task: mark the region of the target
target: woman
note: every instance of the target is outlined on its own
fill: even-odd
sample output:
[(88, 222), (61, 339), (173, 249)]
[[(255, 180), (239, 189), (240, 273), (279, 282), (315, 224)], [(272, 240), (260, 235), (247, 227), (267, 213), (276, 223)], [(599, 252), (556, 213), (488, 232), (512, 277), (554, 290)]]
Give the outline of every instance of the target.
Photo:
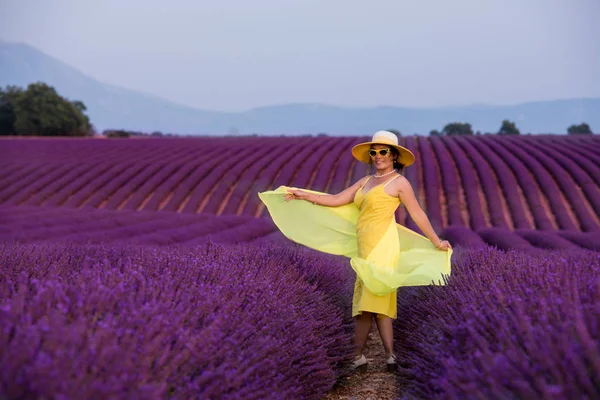
[[(340, 193), (333, 195), (305, 189), (290, 188), (283, 186), (274, 191), (259, 193), (260, 199), (264, 202), (280, 230), (290, 239), (320, 251), (349, 257), (351, 265), (357, 274), (353, 295), (352, 314), (356, 319), (355, 335), (356, 357), (353, 364), (354, 368), (364, 370), (368, 366), (363, 351), (374, 316), (385, 350), (387, 367), (390, 372), (396, 365), (396, 359), (393, 353), (393, 335), (392, 320), (396, 318), (396, 292), (398, 287), (435, 284), (445, 285), (445, 276), (450, 275), (451, 244), (437, 236), (424, 212), (420, 207), (409, 182), (400, 172), (414, 162), (414, 154), (398, 144), (398, 138), (393, 132), (379, 131), (374, 134), (371, 141), (353, 146), (352, 154), (359, 161), (373, 165), (376, 173), (364, 177)], [(424, 233), (425, 237), (396, 223), (395, 212), (400, 203), (404, 204), (411, 217)], [(292, 205), (290, 200), (305, 200)]]

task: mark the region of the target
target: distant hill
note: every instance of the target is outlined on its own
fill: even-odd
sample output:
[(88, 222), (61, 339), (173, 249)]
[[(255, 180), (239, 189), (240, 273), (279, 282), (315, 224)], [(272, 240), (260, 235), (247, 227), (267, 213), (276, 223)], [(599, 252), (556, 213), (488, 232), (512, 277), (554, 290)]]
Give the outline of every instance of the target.
[(31, 82), (42, 81), (54, 86), (60, 94), (72, 100), (82, 100), (88, 108), (87, 114), (98, 131), (110, 128), (149, 132), (158, 131), (185, 134), (308, 134), (327, 133), (331, 135), (367, 135), (379, 129), (396, 129), (405, 134), (428, 134), (431, 129), (441, 130), (447, 122), (470, 122), (475, 130), (486, 132), (497, 132), (503, 119), (513, 120), (522, 133), (566, 133), (567, 126), (587, 122), (595, 132), (600, 131), (600, 98), (572, 99), (523, 103), (509, 106), (480, 105), (456, 107), (426, 108), (383, 107), (365, 108), (348, 108), (319, 104), (288, 104), (257, 108), (245, 112), (231, 113), (198, 109), (168, 101), (161, 98), (103, 83), (28, 45), (20, 43), (0, 42), (0, 86), (12, 85), (25, 86)]

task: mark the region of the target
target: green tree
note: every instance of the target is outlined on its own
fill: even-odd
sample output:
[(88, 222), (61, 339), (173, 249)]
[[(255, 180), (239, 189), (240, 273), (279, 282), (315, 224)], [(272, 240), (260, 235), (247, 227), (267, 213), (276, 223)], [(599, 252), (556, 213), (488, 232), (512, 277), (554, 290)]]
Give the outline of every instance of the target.
[(581, 123), (583, 124), (575, 125), (571, 125), (568, 129), (567, 131), (569, 135), (578, 134), (593, 134), (593, 133), (590, 127), (587, 123)]
[(26, 90), (13, 87), (8, 87), (0, 93), (0, 123), (2, 134), (24, 135), (61, 136), (85, 136), (91, 133), (92, 129), (89, 119), (83, 112), (87, 109), (82, 101), (70, 101), (60, 96), (54, 88), (42, 82), (29, 84)]
[(16, 119), (16, 115), (14, 105), (18, 96), (22, 94), (22, 89), (15, 86), (7, 86), (7, 89), (0, 89), (0, 135), (13, 135), (15, 131), (14, 127)]
[(520, 130), (516, 127), (515, 123), (506, 119), (502, 121), (502, 124), (500, 130), (499, 129), (498, 134), (503, 135), (503, 134), (512, 135), (520, 135)]
[(434, 129), (435, 130), (431, 130), (429, 133), (430, 136), (439, 136), (441, 135), (439, 131)]
[(399, 137), (403, 136), (402, 135), (400, 131), (395, 129), (387, 129), (388, 132), (391, 132), (395, 134)]
[(452, 123), (446, 124), (441, 133), (443, 135), (451, 136), (452, 135), (473, 135), (473, 131), (470, 123), (464, 123), (454, 122)]

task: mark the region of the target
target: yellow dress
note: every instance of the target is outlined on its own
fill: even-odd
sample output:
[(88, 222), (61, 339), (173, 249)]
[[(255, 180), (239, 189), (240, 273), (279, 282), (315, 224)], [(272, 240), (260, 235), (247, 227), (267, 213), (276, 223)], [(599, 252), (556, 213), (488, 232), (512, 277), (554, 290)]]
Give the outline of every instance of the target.
[[(257, 193), (280, 230), (289, 239), (313, 249), (326, 253), (347, 256), (356, 275), (352, 308), (353, 317), (365, 311), (396, 319), (396, 289), (402, 286), (445, 285), (451, 271), (450, 264), (452, 250), (439, 250), (424, 236), (396, 223), (394, 213), (400, 202), (399, 198), (387, 194), (383, 188), (395, 177), (364, 192), (362, 186), (356, 193), (353, 202), (339, 207), (333, 207), (318, 205), (302, 200), (285, 201), (284, 196), (290, 188), (282, 185), (275, 190)], [(326, 196), (326, 193), (303, 189), (307, 192)]]

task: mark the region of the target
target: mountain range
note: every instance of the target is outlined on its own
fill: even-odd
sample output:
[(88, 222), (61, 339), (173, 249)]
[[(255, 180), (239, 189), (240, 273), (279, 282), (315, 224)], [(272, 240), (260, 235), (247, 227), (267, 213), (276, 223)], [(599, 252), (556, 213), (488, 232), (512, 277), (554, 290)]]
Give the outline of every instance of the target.
[(469, 122), (474, 129), (482, 132), (497, 132), (503, 119), (514, 121), (522, 133), (550, 133), (565, 134), (569, 125), (587, 122), (593, 130), (600, 131), (600, 98), (561, 99), (549, 101), (530, 102), (512, 105), (475, 105), (451, 107), (413, 108), (389, 106), (366, 108), (352, 108), (321, 104), (285, 104), (256, 108), (241, 112), (227, 112), (199, 109), (176, 103), (151, 95), (101, 82), (41, 51), (24, 43), (0, 42), (0, 86), (14, 85), (25, 87), (30, 83), (41, 81), (53, 86), (59, 94), (71, 100), (82, 100), (87, 108), (87, 114), (97, 131), (108, 129), (122, 129), (146, 132), (158, 131), (186, 135), (234, 135), (241, 134), (280, 135), (315, 134), (324, 133), (331, 135), (369, 135), (380, 129), (395, 129), (405, 134), (428, 134), (432, 129), (442, 130), (445, 124), (452, 122)]

